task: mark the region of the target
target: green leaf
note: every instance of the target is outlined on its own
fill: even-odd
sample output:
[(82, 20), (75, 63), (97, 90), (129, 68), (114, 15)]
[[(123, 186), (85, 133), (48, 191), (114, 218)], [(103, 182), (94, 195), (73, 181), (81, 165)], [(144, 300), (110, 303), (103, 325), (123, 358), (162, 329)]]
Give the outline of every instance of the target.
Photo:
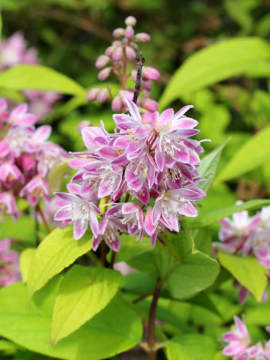
[(241, 257), (223, 252), (219, 250), (218, 257), (222, 265), (236, 278), (238, 282), (249, 290), (254, 296), (257, 301), (260, 302), (262, 298), (264, 292), (267, 285), (267, 279), (266, 275), (268, 271), (261, 265), (259, 263), (257, 259), (253, 257)]
[(149, 251), (153, 250), (153, 247), (150, 242), (149, 238), (145, 237), (144, 236), (143, 241), (138, 241), (137, 239), (137, 235), (135, 236), (131, 236), (126, 234), (122, 234), (121, 237), (121, 246), (120, 250), (116, 253), (116, 262), (125, 261), (127, 261), (132, 258)]
[(269, 326), (270, 310), (269, 302), (264, 303), (260, 304), (260, 306), (252, 307), (248, 307), (245, 312), (245, 320), (247, 324), (250, 324), (260, 326)]
[(185, 224), (191, 228), (195, 228), (199, 227), (208, 226), (213, 224), (223, 219), (224, 218), (229, 216), (236, 212), (238, 212), (244, 210), (253, 210), (260, 209), (261, 207), (270, 205), (270, 200), (268, 199), (262, 199), (258, 200), (251, 200), (239, 205), (236, 205), (220, 209), (203, 214), (194, 219), (188, 218), (190, 219), (185, 219)]
[(186, 335), (176, 336), (166, 343), (166, 352), (168, 360), (212, 360), (216, 352), (217, 345), (215, 341), (210, 337), (205, 335), (193, 334), (188, 334)]
[(0, 292), (0, 331), (1, 335), (30, 350), (36, 352), (59, 359), (76, 360), (91, 360), (106, 359), (134, 347), (140, 342), (142, 335), (142, 325), (140, 319), (133, 309), (120, 298), (116, 296), (106, 308), (85, 324), (78, 330), (53, 347), (50, 345), (51, 314), (30, 303), (27, 289), (20, 283), (15, 284), (4, 288)]
[(270, 49), (269, 44), (260, 38), (252, 37), (238, 38), (221, 41), (216, 44), (211, 45), (204, 49), (199, 51), (187, 59), (181, 67), (176, 72), (171, 79), (161, 98), (160, 103), (161, 109), (177, 98), (196, 91), (204, 87), (214, 84), (227, 78), (245, 73), (249, 69), (255, 67), (258, 62), (270, 58)]
[(51, 278), (73, 263), (77, 258), (91, 250), (92, 243), (90, 234), (87, 232), (85, 236), (81, 239), (76, 241), (73, 237), (72, 227), (68, 227), (64, 229), (56, 229), (47, 236), (38, 247), (29, 270), (28, 283), (29, 291), (31, 295), (46, 284)]
[(73, 80), (62, 74), (50, 68), (44, 66), (38, 65), (18, 65), (0, 74), (0, 87), (16, 90), (21, 90), (30, 89), (48, 91), (55, 91), (64, 94), (74, 95), (81, 96), (86, 96), (86, 90), (83, 88)]
[[(18, 240), (32, 244), (36, 243), (35, 242), (35, 219), (30, 217), (31, 216), (21, 216), (16, 222), (16, 223), (10, 218), (6, 219), (2, 224), (1, 222), (0, 231), (0, 238), (4, 238), (8, 237), (17, 239)], [(20, 231), (17, 230), (20, 229)]]
[(269, 126), (254, 136), (242, 146), (231, 160), (226, 166), (220, 173), (216, 181), (219, 182), (229, 180), (238, 177), (243, 174), (256, 168), (264, 163), (269, 160), (270, 154), (269, 140), (270, 134), (270, 126)]
[(80, 266), (74, 266), (65, 276), (61, 281), (59, 291), (56, 298), (53, 314), (51, 338), (53, 345), (72, 333), (106, 307), (111, 300), (115, 295), (120, 285), (121, 279), (121, 275), (119, 272), (104, 268), (88, 268)]
[(221, 154), (226, 143), (225, 143), (204, 157), (201, 162), (198, 170), (199, 172), (199, 176), (207, 179), (204, 181), (200, 184), (201, 189), (207, 192), (211, 186), (215, 178), (216, 173), (220, 158)]
[(65, 161), (58, 164), (52, 168), (48, 175), (48, 182), (51, 193), (53, 193), (60, 190), (64, 180), (65, 175), (70, 175), (75, 171), (69, 167), (68, 164), (70, 160)]
[(20, 258), (20, 271), (22, 275), (22, 279), (24, 283), (27, 283), (28, 279), (29, 270), (35, 254), (36, 249), (30, 248), (28, 248), (21, 253)]
[(169, 275), (165, 284), (173, 298), (179, 299), (180, 300), (189, 298), (212, 285), (214, 282), (219, 272), (219, 266), (216, 260), (200, 252), (195, 250), (192, 254), (185, 259), (182, 263), (178, 265), (173, 269)]

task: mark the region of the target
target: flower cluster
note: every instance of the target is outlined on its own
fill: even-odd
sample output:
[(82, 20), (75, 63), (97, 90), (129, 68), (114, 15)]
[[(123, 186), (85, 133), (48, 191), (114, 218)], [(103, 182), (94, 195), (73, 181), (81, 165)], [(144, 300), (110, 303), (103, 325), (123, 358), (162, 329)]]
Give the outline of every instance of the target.
[(62, 161), (66, 158), (66, 154), (61, 147), (53, 143), (47, 141), (51, 131), (51, 127), (46, 125), (41, 126), (36, 129), (34, 125), (37, 121), (37, 116), (27, 112), (28, 108), (26, 104), (22, 104), (18, 106), (10, 113), (7, 109), (7, 103), (4, 99), (0, 99), (0, 213), (8, 213), (16, 220), (18, 216), (18, 210), (16, 204), (16, 197), (22, 197), (26, 198), (31, 206), (37, 205), (42, 198), (49, 200), (49, 187), (47, 181), (47, 176), (50, 170), (58, 163)]
[[(125, 19), (126, 28), (118, 28), (113, 31), (113, 36), (115, 39), (111, 45), (106, 50), (104, 55), (99, 56), (96, 62), (96, 68), (101, 69), (98, 75), (98, 79), (102, 81), (106, 80), (112, 72), (120, 79), (121, 89), (113, 96), (110, 87), (100, 88), (93, 88), (88, 91), (88, 100), (91, 101), (95, 100), (101, 103), (109, 99), (112, 104), (112, 111), (117, 112), (126, 111), (125, 97), (126, 98), (132, 101), (134, 90), (127, 87), (127, 82), (130, 78), (136, 83), (137, 71), (131, 69), (130, 65), (134, 65), (138, 52), (138, 47), (137, 43), (144, 43), (150, 41), (150, 36), (146, 33), (139, 33), (135, 34), (134, 27), (136, 23), (136, 19), (132, 16), (130, 16)], [(143, 66), (142, 71), (142, 78), (140, 84), (141, 97), (138, 101), (138, 104), (147, 111), (152, 112), (158, 110), (158, 103), (151, 98), (150, 90), (152, 86), (151, 81), (154, 81), (158, 79), (160, 75), (158, 71), (155, 68)]]
[[(244, 322), (235, 316), (234, 316), (235, 326), (233, 330), (224, 334), (223, 337), (223, 341), (229, 344), (223, 349), (223, 354), (235, 360), (270, 360), (270, 340), (265, 345), (262, 341), (254, 345), (251, 340), (248, 330)], [(269, 333), (270, 328), (268, 327), (266, 329)]]
[[(16, 32), (11, 36), (0, 44), (0, 72), (8, 69), (14, 66), (22, 64), (26, 64), (35, 65), (39, 64), (36, 49), (32, 48), (27, 48), (27, 44), (22, 33), (20, 32)], [(25, 90), (23, 93), (30, 103), (29, 110), (33, 113), (37, 115), (41, 118), (51, 112), (53, 104), (60, 98), (60, 95), (54, 92), (50, 91), (46, 92), (42, 92), (34, 90)]]
[[(254, 216), (250, 217), (247, 211), (242, 211), (234, 214), (231, 220), (227, 218), (221, 220), (221, 228), (219, 232), (219, 236), (220, 242), (214, 244), (224, 251), (235, 254), (240, 253), (245, 256), (251, 254), (256, 257), (261, 265), (270, 270), (270, 207), (266, 207)], [(244, 302), (249, 293), (247, 289), (241, 287), (239, 301)], [(265, 292), (264, 299), (267, 297)]]
[(9, 239), (5, 239), (0, 241), (0, 287), (9, 285), (15, 282), (20, 280), (19, 263), (19, 255), (17, 252), (13, 251), (10, 250), (11, 240)]
[[(78, 170), (68, 187), (69, 193), (59, 193), (55, 195), (66, 203), (55, 215), (55, 220), (60, 221), (65, 225), (73, 223), (75, 240), (82, 237), (89, 223), (94, 237), (93, 249), (97, 248), (102, 239), (116, 252), (120, 246), (120, 233), (125, 232), (131, 235), (138, 234), (138, 239), (142, 239), (144, 234), (148, 235), (154, 245), (161, 232), (167, 230), (175, 232), (179, 232), (179, 215), (194, 217), (199, 213), (193, 202), (201, 200), (206, 194), (196, 185), (199, 180), (197, 168), (200, 163), (199, 153), (203, 151), (199, 140), (190, 139), (200, 131), (194, 129), (198, 124), (196, 120), (186, 116), (186, 112), (193, 106), (185, 106), (176, 113), (171, 109), (167, 109), (160, 114), (155, 112), (140, 114), (139, 110), (135, 103), (126, 99), (126, 105), (129, 110), (129, 114), (118, 114), (112, 115), (116, 125), (115, 133), (109, 134), (105, 129), (102, 122), (100, 127), (84, 127), (81, 132), (84, 143), (88, 151), (76, 154), (69, 164), (70, 167)], [(100, 201), (105, 198), (104, 212), (100, 211)]]

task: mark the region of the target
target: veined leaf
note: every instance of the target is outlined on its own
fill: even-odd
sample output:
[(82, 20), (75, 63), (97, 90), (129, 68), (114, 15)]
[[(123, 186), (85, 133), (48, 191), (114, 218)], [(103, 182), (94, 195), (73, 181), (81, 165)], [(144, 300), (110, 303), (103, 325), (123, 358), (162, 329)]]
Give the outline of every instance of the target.
[(216, 44), (211, 45), (206, 48), (199, 51), (186, 60), (182, 66), (178, 69), (171, 79), (162, 96), (160, 102), (160, 107), (163, 108), (175, 99), (196, 91), (202, 88), (216, 83), (233, 76), (240, 75), (257, 66), (259, 62), (270, 58), (270, 47), (268, 43), (260, 38), (252, 37), (236, 38), (222, 41)]

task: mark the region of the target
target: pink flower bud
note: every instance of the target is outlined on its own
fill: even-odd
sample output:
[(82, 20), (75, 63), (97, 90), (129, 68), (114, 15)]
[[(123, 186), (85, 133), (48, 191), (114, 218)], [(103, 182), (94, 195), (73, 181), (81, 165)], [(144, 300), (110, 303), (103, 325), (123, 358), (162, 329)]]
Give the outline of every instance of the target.
[(92, 101), (95, 100), (97, 95), (100, 90), (99, 88), (93, 88), (89, 90), (87, 94), (87, 99), (88, 101)]
[(136, 18), (132, 16), (128, 16), (125, 20), (125, 24), (128, 26), (135, 26), (136, 22), (137, 22)]
[(128, 100), (132, 101), (133, 97), (133, 92), (125, 90), (121, 90), (120, 92), (119, 90), (119, 94), (122, 100), (128, 99)]
[(143, 107), (147, 110), (151, 112), (153, 112), (158, 110), (158, 106), (157, 102), (151, 99), (152, 98), (147, 98), (144, 102)]
[(134, 60), (136, 57), (136, 53), (131, 47), (127, 46), (125, 52), (126, 50), (126, 55), (129, 60)]
[(112, 110), (117, 112), (120, 111), (121, 111), (123, 104), (120, 96), (118, 95), (113, 99), (112, 104)]
[(150, 35), (146, 33), (138, 33), (137, 35), (136, 33), (135, 39), (136, 41), (144, 43), (149, 42), (151, 39)]
[(112, 56), (113, 48), (113, 46), (109, 46), (105, 51), (105, 54), (110, 57)]
[(144, 78), (147, 80), (157, 80), (160, 76), (160, 75), (159, 71), (154, 68), (150, 67), (143, 67), (142, 73)]
[(141, 87), (143, 90), (150, 91), (152, 87), (152, 85), (150, 81), (142, 81), (141, 83)]
[(107, 100), (108, 96), (108, 92), (107, 88), (103, 88), (105, 89), (100, 89), (96, 97), (96, 100), (101, 103), (102, 103)]
[(119, 38), (125, 35), (125, 30), (122, 28), (118, 28), (114, 30), (113, 33), (113, 37), (115, 38)]
[(134, 31), (132, 27), (131, 26), (127, 26), (126, 30), (125, 31), (125, 35), (127, 39), (129, 39), (133, 38), (134, 35)]
[(118, 47), (122, 45), (122, 42), (118, 40), (114, 41), (113, 40), (112, 47), (114, 48)]
[(114, 49), (112, 54), (112, 58), (114, 61), (118, 61), (121, 60), (123, 54), (123, 50), (122, 47), (118, 47)]
[(98, 79), (102, 81), (106, 80), (110, 74), (111, 70), (111, 67), (107, 67), (105, 68), (98, 73)]
[(136, 70), (132, 70), (131, 73), (131, 77), (134, 82), (136, 82), (137, 75), (137, 71)]
[(102, 55), (97, 58), (95, 66), (98, 68), (101, 68), (105, 66), (109, 63), (110, 59), (107, 55)]

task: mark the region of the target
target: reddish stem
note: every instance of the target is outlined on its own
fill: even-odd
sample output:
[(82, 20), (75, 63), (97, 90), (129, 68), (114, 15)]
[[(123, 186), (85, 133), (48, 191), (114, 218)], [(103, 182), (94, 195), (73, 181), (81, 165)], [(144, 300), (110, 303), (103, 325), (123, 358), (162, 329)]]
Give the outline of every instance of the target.
[(49, 227), (48, 223), (42, 210), (39, 203), (38, 205), (37, 203), (37, 211), (38, 211), (40, 215), (45, 228), (46, 232), (49, 234), (51, 231)]

